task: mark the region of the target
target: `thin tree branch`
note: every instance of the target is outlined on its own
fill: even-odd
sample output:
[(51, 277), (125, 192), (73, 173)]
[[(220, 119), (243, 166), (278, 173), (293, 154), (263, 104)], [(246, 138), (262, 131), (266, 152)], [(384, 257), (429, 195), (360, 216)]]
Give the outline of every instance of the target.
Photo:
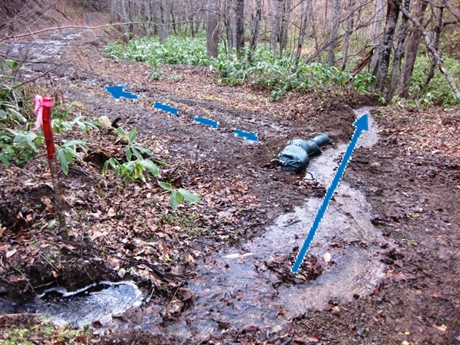
[(454, 80), (447, 70), (444, 66), (440, 55), (436, 48), (432, 43), (428, 35), (418, 20), (411, 15), (411, 14), (405, 7), (398, 3), (398, 6), (400, 10), (420, 31), (425, 41), (427, 47), (433, 57), (434, 61), (446, 78), (450, 86), (454, 92), (456, 98), (460, 100), (460, 93), (456, 85)]

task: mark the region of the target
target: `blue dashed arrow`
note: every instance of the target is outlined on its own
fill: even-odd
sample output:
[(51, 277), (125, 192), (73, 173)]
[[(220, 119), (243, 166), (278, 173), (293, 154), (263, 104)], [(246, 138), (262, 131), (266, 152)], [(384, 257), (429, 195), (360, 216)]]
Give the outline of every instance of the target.
[(207, 118), (196, 117), (195, 116), (194, 121), (200, 124), (207, 125), (205, 126), (210, 126), (211, 128), (216, 129), (218, 128), (218, 122)]
[(169, 113), (172, 115), (177, 115), (178, 113), (178, 109), (164, 104), (159, 102), (155, 102), (153, 108), (161, 110)]
[(238, 129), (236, 129), (235, 128), (234, 133), (236, 137), (241, 137), (247, 140), (254, 141), (258, 141), (258, 137), (257, 133), (253, 132), (246, 132), (242, 130)]
[(121, 98), (137, 100), (138, 96), (132, 93), (124, 91), (124, 85), (121, 85), (117, 86), (106, 86), (105, 89), (108, 92), (116, 99), (118, 100)]

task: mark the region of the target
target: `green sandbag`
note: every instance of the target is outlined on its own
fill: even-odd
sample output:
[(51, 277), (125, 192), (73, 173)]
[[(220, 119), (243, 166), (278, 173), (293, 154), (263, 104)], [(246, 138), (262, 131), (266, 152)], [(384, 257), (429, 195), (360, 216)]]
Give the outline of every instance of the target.
[(302, 147), (295, 145), (288, 145), (279, 153), (278, 157), (281, 164), (282, 170), (289, 171), (299, 172), (304, 169), (308, 166), (309, 158), (307, 153)]
[(286, 145), (294, 145), (302, 147), (307, 153), (309, 156), (317, 154), (321, 152), (321, 151), (318, 145), (315, 141), (311, 140), (307, 141), (299, 138), (297, 138), (292, 140)]
[(327, 135), (323, 134), (320, 134), (316, 136), (312, 139), (319, 147), (321, 147), (325, 145), (331, 145), (333, 144), (332, 141)]

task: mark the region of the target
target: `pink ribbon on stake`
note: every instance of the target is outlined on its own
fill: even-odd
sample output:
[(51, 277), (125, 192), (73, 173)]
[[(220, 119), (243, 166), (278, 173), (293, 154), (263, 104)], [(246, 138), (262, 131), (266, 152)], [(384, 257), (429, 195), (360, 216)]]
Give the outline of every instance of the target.
[(39, 95), (36, 95), (35, 98), (34, 107), (34, 111), (36, 115), (36, 119), (35, 126), (33, 129), (35, 131), (39, 129), (43, 124), (43, 97)]

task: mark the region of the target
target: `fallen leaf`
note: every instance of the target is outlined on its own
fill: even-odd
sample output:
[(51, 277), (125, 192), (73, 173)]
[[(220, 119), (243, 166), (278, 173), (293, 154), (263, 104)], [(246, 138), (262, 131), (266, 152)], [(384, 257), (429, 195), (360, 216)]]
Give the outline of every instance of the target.
[(111, 216), (111, 218), (115, 216), (116, 214), (115, 210), (113, 208), (109, 208), (108, 213), (107, 213), (110, 218)]
[(6, 252), (6, 258), (9, 258), (13, 256), (17, 251), (15, 248), (13, 250), (9, 251)]
[(440, 331), (445, 332), (447, 330), (447, 326), (443, 324), (443, 325), (439, 326), (437, 325), (432, 326)]
[(225, 256), (225, 258), (231, 258), (229, 259), (239, 258), (239, 259), (243, 258), (247, 256), (251, 256), (255, 254), (253, 253), (248, 253), (242, 254), (236, 253), (234, 254), (230, 254)]

